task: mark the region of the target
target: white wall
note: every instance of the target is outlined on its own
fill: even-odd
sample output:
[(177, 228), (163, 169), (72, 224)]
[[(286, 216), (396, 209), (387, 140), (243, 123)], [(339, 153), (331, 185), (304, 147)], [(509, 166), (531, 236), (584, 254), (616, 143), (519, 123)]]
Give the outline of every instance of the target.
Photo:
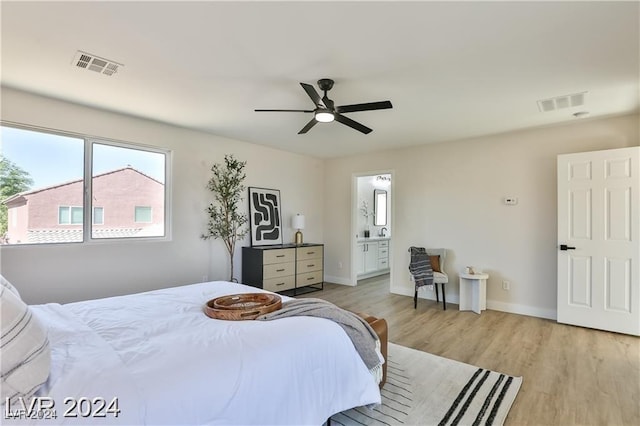
[[(257, 186), (281, 190), (284, 242), (292, 242), (294, 230), (290, 229), (290, 217), (298, 211), (306, 216), (305, 242), (322, 242), (323, 168), (322, 160), (145, 120), (79, 106), (2, 87), (2, 120), (165, 148), (172, 151), (173, 170), (172, 211), (172, 240), (164, 242), (111, 242), (91, 244), (72, 244), (13, 246), (0, 248), (0, 270), (5, 277), (14, 283), (28, 303), (65, 302), (122, 294), (202, 281), (205, 275), (211, 280), (228, 278), (227, 253), (221, 240), (204, 241), (199, 236), (204, 232), (207, 219), (205, 209), (212, 197), (206, 189), (212, 163), (223, 161), (224, 154), (234, 154), (238, 159), (247, 161), (245, 186)], [(235, 275), (239, 277), (241, 272), (241, 250), (238, 246), (236, 256)], [(250, 245), (248, 236), (242, 245)]]
[[(361, 174), (375, 170), (395, 170), (393, 180), (394, 200), (393, 235), (391, 247), (392, 283), (391, 292), (400, 294), (414, 295), (408, 272), (409, 255), (407, 250), (409, 246), (442, 247), (449, 249), (446, 268), (451, 284), (447, 286), (447, 301), (458, 303), (458, 271), (470, 264), (490, 274), (487, 288), (488, 308), (551, 318), (556, 316), (556, 208), (557, 204), (556, 175), (556, 158), (558, 154), (635, 146), (639, 144), (638, 115), (620, 117), (576, 122), (569, 125), (550, 127), (453, 142), (426, 145), (329, 160), (325, 164), (325, 260), (326, 276), (334, 276), (338, 282), (350, 282), (350, 256), (351, 180), (354, 173)], [(506, 196), (518, 197), (519, 205), (505, 206), (501, 200)], [(502, 279), (511, 281), (511, 291), (502, 290)], [(420, 292), (427, 297), (434, 295)]]

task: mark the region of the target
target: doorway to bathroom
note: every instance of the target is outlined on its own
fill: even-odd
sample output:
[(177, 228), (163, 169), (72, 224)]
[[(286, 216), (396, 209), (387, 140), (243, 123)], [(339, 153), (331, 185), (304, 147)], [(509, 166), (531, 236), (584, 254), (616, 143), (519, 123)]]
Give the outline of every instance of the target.
[(381, 172), (357, 174), (353, 176), (352, 199), (352, 242), (351, 246), (352, 258), (352, 274), (351, 281), (360, 285), (364, 285), (368, 282), (385, 279), (390, 282), (392, 264), (391, 259), (391, 251), (393, 224), (393, 189), (392, 171), (385, 171)]

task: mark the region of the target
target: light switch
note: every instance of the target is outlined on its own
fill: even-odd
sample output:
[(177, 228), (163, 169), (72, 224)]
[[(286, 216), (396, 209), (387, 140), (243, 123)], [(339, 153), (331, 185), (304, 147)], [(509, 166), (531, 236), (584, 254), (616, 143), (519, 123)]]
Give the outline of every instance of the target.
[(518, 199), (515, 197), (505, 197), (504, 200), (504, 204), (507, 205), (517, 205), (518, 203)]

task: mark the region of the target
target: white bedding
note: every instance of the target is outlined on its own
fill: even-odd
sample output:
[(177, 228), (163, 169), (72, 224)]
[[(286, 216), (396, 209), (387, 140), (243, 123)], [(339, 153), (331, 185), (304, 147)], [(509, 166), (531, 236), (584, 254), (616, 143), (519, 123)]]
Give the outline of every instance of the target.
[[(169, 424), (173, 425), (280, 424), (321, 424), (333, 414), (349, 408), (381, 402), (378, 387), (344, 331), (337, 324), (324, 319), (305, 317), (286, 318), (274, 321), (224, 321), (207, 318), (202, 309), (205, 301), (223, 295), (261, 291), (255, 288), (227, 282), (211, 282), (132, 295), (62, 305), (54, 304), (32, 306), (34, 314), (48, 327), (52, 351), (52, 370), (48, 383), (37, 394), (55, 397), (57, 420), (41, 420), (41, 424)], [(109, 414), (104, 418), (66, 418), (62, 415), (69, 404), (63, 404), (66, 397), (104, 398), (108, 402), (117, 397), (121, 412), (117, 418)]]

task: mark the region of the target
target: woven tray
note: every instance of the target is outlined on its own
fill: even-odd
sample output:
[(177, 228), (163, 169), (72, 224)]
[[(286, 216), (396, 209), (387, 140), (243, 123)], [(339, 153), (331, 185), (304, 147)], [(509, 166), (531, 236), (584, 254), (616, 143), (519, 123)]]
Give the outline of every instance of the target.
[(209, 300), (205, 305), (204, 310), (205, 314), (210, 317), (215, 319), (232, 320), (251, 320), (261, 315), (280, 309), (282, 305), (280, 296), (274, 294), (264, 293), (249, 293), (245, 294), (228, 295)]

